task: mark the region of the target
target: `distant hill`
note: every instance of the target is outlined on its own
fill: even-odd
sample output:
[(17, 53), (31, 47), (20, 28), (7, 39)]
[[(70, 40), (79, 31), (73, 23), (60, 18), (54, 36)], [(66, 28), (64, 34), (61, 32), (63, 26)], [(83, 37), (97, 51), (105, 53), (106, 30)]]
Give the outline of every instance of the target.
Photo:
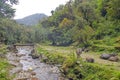
[(16, 22), (20, 23), (18, 24), (23, 24), (29, 26), (31, 26), (37, 24), (41, 19), (42, 21), (42, 19), (47, 17), (47, 15), (43, 14), (37, 14), (39, 13), (35, 14), (25, 17), (21, 19), (16, 19)]

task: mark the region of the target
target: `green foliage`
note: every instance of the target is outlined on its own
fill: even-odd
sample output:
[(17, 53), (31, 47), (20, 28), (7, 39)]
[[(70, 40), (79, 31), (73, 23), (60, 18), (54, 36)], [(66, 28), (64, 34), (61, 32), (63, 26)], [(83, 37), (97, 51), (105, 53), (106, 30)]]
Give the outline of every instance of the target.
[(3, 68), (6, 68), (6, 65), (9, 65), (5, 62), (0, 62), (0, 79), (3, 80), (9, 80), (7, 78), (7, 74), (5, 69)]
[[(58, 53), (49, 53), (47, 50), (45, 50), (39, 47), (37, 50), (39, 54), (41, 54), (42, 56), (45, 56), (42, 59), (43, 62), (46, 62), (50, 64), (58, 64), (59, 63), (59, 64), (62, 64), (64, 62), (64, 60), (67, 57), (63, 55)], [(46, 57), (46, 58), (45, 58)]]
[[(107, 36), (113, 37), (117, 37), (119, 34), (119, 20), (114, 18), (114, 21), (111, 20), (113, 17), (110, 18), (111, 14), (112, 15), (110, 10), (114, 8), (109, 8), (112, 6), (116, 7), (112, 4), (115, 4), (118, 0), (111, 1), (109, 0), (88, 0), (84, 1), (80, 0), (81, 1), (77, 0), (74, 1), (70, 1), (65, 4), (67, 5), (61, 5), (55, 9), (53, 16), (48, 17), (48, 19), (42, 22), (46, 23), (45, 22), (48, 24), (42, 24), (43, 28), (44, 27), (48, 26), (46, 27), (51, 31), (48, 38), (52, 43), (52, 45), (69, 45), (74, 42), (78, 42), (78, 45), (84, 46), (88, 46), (92, 45), (91, 43), (93, 39), (98, 40), (104, 39)], [(108, 44), (110, 43), (113, 44), (110, 41)], [(117, 11), (116, 8), (115, 10)], [(118, 6), (117, 4), (116, 6)], [(113, 12), (115, 12), (114, 10)]]
[[(39, 22), (40, 23), (34, 26), (30, 27), (29, 28), (29, 29), (22, 25), (18, 25), (15, 21), (1, 17), (0, 20), (0, 41), (6, 43), (4, 44), (23, 43), (42, 43), (49, 42), (53, 45), (62, 46), (68, 46), (74, 43), (78, 43), (75, 45), (83, 47), (87, 47), (99, 45), (100, 44), (95, 44), (96, 40), (100, 41), (106, 46), (110, 46), (119, 45), (119, 43), (116, 43), (114, 39), (111, 38), (117, 38), (120, 34), (120, 29), (119, 10), (119, 0), (84, 0), (86, 1), (80, 0), (69, 0), (65, 5), (61, 5), (56, 8), (55, 11), (52, 11), (52, 16), (50, 16), (47, 18)], [(5, 4), (1, 4), (0, 5), (1, 9), (4, 5), (8, 5), (12, 6), (12, 4), (15, 4), (19, 1), (15, 0), (5, 0), (5, 1)], [(99, 46), (97, 46), (98, 51), (101, 51), (101, 47)], [(114, 51), (115, 49), (103, 49), (106, 50)], [(12, 8), (9, 8), (7, 9), (11, 11)], [(11, 4), (7, 4), (6, 2), (8, 2)], [(2, 3), (4, 1), (3, 0), (0, 2)]]
[[(53, 45), (62, 46), (68, 46), (75, 42), (76, 44), (77, 42), (77, 46), (86, 47), (97, 45), (95, 43), (94, 45), (94, 41), (99, 40), (97, 41), (102, 40), (102, 44), (104, 44), (107, 46), (114, 46), (112, 45), (116, 43), (110, 38), (114, 38), (119, 36), (120, 34), (120, 30), (119, 10), (118, 8), (119, 4), (119, 0), (84, 0), (86, 1), (80, 0), (69, 0), (65, 5), (61, 5), (56, 8), (54, 12), (52, 9), (52, 16), (50, 16), (47, 18), (41, 21), (40, 22), (40, 23), (35, 26), (32, 26), (32, 30), (30, 30), (26, 33), (22, 33), (26, 35), (22, 36), (21, 35), (22, 41), (23, 42), (33, 42), (38, 43), (49, 42)], [(14, 40), (12, 36), (8, 38), (11, 40), (9, 40), (10, 42)], [(116, 4), (118, 5), (115, 5)], [(27, 37), (28, 36), (30, 37)]]
[(11, 80), (10, 75), (9, 77), (9, 72), (8, 72), (11, 66), (10, 64), (9, 66), (9, 64), (5, 58), (6, 52), (7, 52), (6, 47), (4, 44), (0, 44), (0, 80)]
[(49, 51), (51, 52), (49, 52), (43, 48), (42, 49), (39, 45), (37, 49), (37, 50), (39, 54), (41, 54), (45, 56), (46, 56), (46, 61), (44, 60), (42, 60), (49, 64), (60, 64), (61, 66), (59, 67), (61, 72), (65, 78), (71, 79), (74, 80), (119, 80), (120, 78), (120, 72), (114, 69), (107, 66), (102, 65), (102, 67), (100, 64), (94, 63), (88, 63), (84, 61), (81, 58), (79, 59), (78, 60), (76, 54), (74, 54), (70, 53), (69, 55), (61, 53), (55, 52)]
[(5, 18), (1, 18), (0, 21), (1, 19), (0, 24), (0, 42), (2, 42), (6, 44), (22, 43), (27, 42), (31, 42), (32, 41), (31, 38), (31, 34), (32, 30), (30, 28), (28, 29), (23, 26), (18, 24), (13, 20)]
[(13, 3), (14, 4), (17, 4), (18, 2), (18, 0), (0, 0), (0, 18), (6, 17), (10, 18), (14, 16), (15, 9), (12, 8)]
[(9, 70), (10, 66), (5, 59), (0, 58), (0, 80), (11, 80), (11, 78), (10, 78), (8, 70)]
[(0, 43), (0, 56), (2, 53), (5, 57), (6, 52), (7, 54), (6, 46), (2, 44), (2, 46)]
[(120, 1), (120, 0), (112, 0), (111, 2), (110, 0), (108, 4), (109, 6), (107, 10), (108, 14), (111, 18), (120, 20), (120, 8), (119, 10), (120, 4), (119, 5)]
[[(118, 71), (114, 70), (112, 70), (104, 66), (100, 66), (97, 64), (90, 64), (86, 63), (88, 64), (85, 63), (83, 66), (82, 70), (85, 72), (84, 75), (84, 76), (88, 76), (83, 79), (85, 80), (89, 80), (87, 79), (94, 80), (110, 80), (114, 78), (116, 78), (116, 80), (119, 80), (120, 78), (119, 76), (120, 74)], [(91, 74), (91, 75), (90, 76), (90, 74)], [(94, 75), (93, 76), (93, 74), (94, 74)]]

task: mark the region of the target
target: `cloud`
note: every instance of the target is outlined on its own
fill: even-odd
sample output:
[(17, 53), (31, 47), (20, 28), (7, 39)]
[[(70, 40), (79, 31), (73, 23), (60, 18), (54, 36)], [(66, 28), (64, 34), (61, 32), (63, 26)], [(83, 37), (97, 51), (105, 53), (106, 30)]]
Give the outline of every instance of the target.
[(19, 4), (17, 5), (15, 5), (12, 7), (16, 9), (15, 18), (15, 19), (22, 18), (29, 15), (37, 13), (43, 13), (49, 16), (50, 14), (51, 16), (51, 10), (56, 10), (54, 9), (60, 5), (60, 4), (64, 4), (68, 1), (70, 0), (19, 0)]

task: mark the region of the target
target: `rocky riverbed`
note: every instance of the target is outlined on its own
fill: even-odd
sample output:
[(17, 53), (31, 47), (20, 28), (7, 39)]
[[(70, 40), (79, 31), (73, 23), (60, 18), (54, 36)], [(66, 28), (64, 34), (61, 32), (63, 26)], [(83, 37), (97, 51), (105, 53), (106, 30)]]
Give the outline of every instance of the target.
[(50, 65), (40, 62), (40, 61), (39, 57), (38, 59), (32, 59), (31, 55), (30, 57), (29, 54), (30, 56), (32, 49), (33, 51), (33, 48), (29, 46), (19, 46), (17, 47), (16, 47), (18, 51), (17, 53), (10, 52), (7, 54), (7, 58), (10, 64), (12, 64), (14, 66), (10, 71), (10, 75), (14, 75), (17, 76), (13, 79), (16, 80), (63, 80), (61, 79), (60, 78), (60, 73), (58, 67)]

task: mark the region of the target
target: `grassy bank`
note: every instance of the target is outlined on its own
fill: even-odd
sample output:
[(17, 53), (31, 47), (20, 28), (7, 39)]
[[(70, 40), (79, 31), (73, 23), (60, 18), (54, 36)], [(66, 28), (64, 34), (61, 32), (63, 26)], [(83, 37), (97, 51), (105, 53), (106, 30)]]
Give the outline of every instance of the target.
[(10, 76), (9, 75), (9, 70), (11, 67), (11, 66), (7, 61), (5, 57), (6, 52), (7, 54), (6, 46), (2, 44), (0, 44), (0, 80), (12, 80)]
[[(40, 46), (41, 45), (37, 46), (37, 50), (38, 54), (42, 55), (42, 61), (49, 64), (61, 64), (60, 69), (64, 77), (69, 78), (69, 80), (120, 80), (120, 74), (119, 69), (116, 69), (120, 66), (118, 62), (114, 63), (113, 62), (109, 62), (109, 64), (104, 63), (104, 60), (101, 64), (101, 61), (98, 56), (99, 56), (99, 55), (91, 53), (86, 53), (82, 54), (82, 58), (77, 59), (77, 58), (74, 52), (75, 52), (75, 48), (71, 47), (62, 47)], [(94, 63), (88, 63), (83, 59), (88, 56), (91, 55), (96, 59), (94, 60), (98, 61)]]
[(8, 63), (6, 59), (2, 58), (0, 58), (0, 80), (12, 80), (10, 76), (9, 77), (9, 72), (8, 72), (10, 68), (11, 65), (9, 64)]

